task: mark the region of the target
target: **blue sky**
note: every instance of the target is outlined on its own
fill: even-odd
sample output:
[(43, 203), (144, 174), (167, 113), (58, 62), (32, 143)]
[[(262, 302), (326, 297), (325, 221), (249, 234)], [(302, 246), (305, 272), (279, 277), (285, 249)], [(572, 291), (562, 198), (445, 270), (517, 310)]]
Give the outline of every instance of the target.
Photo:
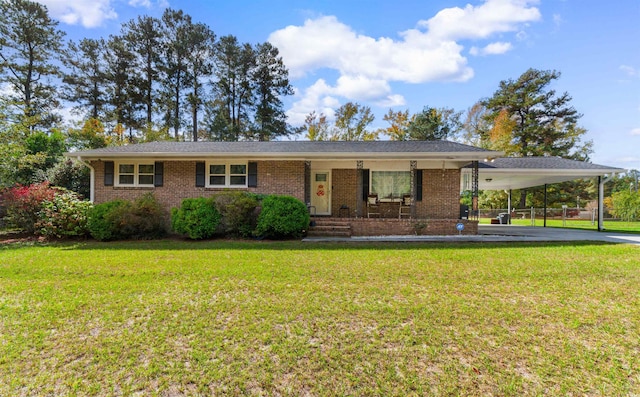
[(183, 10), (196, 21), (208, 24), (218, 36), (233, 34), (242, 42), (256, 43), (270, 41), (279, 48), (289, 69), (296, 95), (285, 100), (291, 124), (298, 124), (312, 109), (329, 115), (343, 103), (354, 101), (371, 107), (377, 117), (372, 127), (385, 127), (382, 116), (389, 108), (419, 112), (425, 106), (452, 108), (465, 111), (480, 99), (491, 96), (502, 79), (515, 79), (529, 68), (559, 70), (563, 75), (551, 87), (559, 92), (570, 92), (574, 107), (583, 115), (579, 124), (588, 130), (587, 139), (594, 141), (593, 163), (640, 170), (640, 2), (633, 0), (600, 1), (594, 0), (438, 0), (368, 1), (346, 0), (305, 1), (123, 0), (38, 0), (48, 6), (52, 16), (61, 21), (60, 28), (68, 33), (68, 38), (105, 37), (118, 32), (121, 23), (142, 14), (160, 16), (166, 7)]

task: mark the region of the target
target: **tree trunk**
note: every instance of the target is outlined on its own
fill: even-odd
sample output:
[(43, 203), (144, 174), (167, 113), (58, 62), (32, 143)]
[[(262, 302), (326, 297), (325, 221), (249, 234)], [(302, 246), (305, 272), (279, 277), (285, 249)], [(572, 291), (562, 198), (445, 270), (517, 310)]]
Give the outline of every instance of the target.
[(520, 192), (519, 208), (521, 209), (525, 209), (526, 207), (526, 202), (527, 190), (525, 189), (521, 189)]

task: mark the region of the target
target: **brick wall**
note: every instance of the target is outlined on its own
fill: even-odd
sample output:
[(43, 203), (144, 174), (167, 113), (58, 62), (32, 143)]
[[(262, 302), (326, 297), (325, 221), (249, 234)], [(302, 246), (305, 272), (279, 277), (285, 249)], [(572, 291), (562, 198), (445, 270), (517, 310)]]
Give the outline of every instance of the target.
[(257, 161), (258, 175), (258, 184), (257, 188), (231, 189), (218, 189), (199, 187), (195, 187), (195, 161), (164, 161), (164, 184), (160, 187), (150, 187), (146, 188), (128, 187), (104, 186), (104, 162), (95, 160), (92, 164), (95, 170), (95, 202), (99, 203), (119, 199), (133, 200), (146, 193), (152, 192), (158, 201), (167, 209), (179, 206), (183, 198), (207, 197), (221, 191), (230, 190), (243, 190), (257, 193), (290, 195), (304, 201), (304, 161)]
[(416, 217), (430, 219), (455, 219), (459, 218), (460, 204), (460, 171), (457, 169), (426, 169), (422, 171), (423, 177), (423, 196), (421, 202), (416, 202)]
[(462, 235), (475, 235), (478, 231), (478, 222), (469, 220), (447, 219), (404, 219), (390, 218), (386, 219), (370, 218), (349, 219), (352, 236), (418, 235), (457, 235), (456, 223), (461, 222), (466, 226)]
[[(95, 170), (95, 201), (98, 203), (119, 198), (132, 200), (148, 192), (153, 192), (155, 196), (167, 209), (178, 206), (184, 198), (210, 196), (225, 189), (195, 187), (195, 161), (164, 161), (164, 186), (160, 187), (140, 188), (104, 186), (104, 162), (95, 160), (92, 164)], [(416, 203), (416, 218), (450, 220), (459, 218), (459, 197), (460, 171), (455, 169), (424, 169), (423, 174), (423, 200)], [(258, 186), (254, 188), (239, 189), (257, 193), (290, 195), (304, 201), (304, 161), (258, 161)], [(362, 194), (357, 187), (357, 169), (332, 169), (332, 215), (336, 217), (341, 215), (346, 216), (345, 211), (339, 211), (342, 204), (349, 207), (349, 217), (366, 217), (366, 203), (362, 201), (363, 214), (356, 214), (357, 200), (361, 200)], [(395, 211), (390, 210), (388, 216), (396, 218)]]
[(357, 201), (361, 194), (357, 188), (357, 169), (332, 169), (332, 214), (334, 217), (343, 216), (347, 216), (347, 210), (340, 211), (340, 207), (343, 205), (349, 206), (348, 217), (356, 217), (356, 211)]

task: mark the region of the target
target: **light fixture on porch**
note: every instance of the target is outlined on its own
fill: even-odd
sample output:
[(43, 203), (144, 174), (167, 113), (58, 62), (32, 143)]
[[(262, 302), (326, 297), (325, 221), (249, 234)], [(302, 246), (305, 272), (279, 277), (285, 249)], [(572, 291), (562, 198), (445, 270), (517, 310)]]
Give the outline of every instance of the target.
[(492, 178), (486, 178), (485, 181), (487, 182), (491, 182), (492, 180)]

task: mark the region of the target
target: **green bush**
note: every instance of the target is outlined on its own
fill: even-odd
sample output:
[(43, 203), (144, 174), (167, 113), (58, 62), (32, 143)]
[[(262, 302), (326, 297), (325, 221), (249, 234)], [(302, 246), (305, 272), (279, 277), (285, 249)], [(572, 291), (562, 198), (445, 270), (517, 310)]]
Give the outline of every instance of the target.
[(273, 195), (265, 198), (262, 202), (262, 209), (258, 218), (258, 222), (255, 234), (262, 237), (278, 239), (289, 238), (297, 238), (302, 237), (308, 227), (310, 220), (308, 209), (304, 203), (294, 197)]
[(251, 235), (257, 224), (259, 202), (258, 197), (254, 194), (246, 192), (225, 192), (215, 195), (213, 199), (216, 207), (221, 215), (221, 219), (219, 227), (222, 233), (229, 235), (247, 237)]
[(213, 237), (216, 233), (221, 217), (220, 213), (216, 208), (212, 198), (191, 198), (182, 200), (181, 207), (172, 209), (171, 214), (171, 221), (172, 229), (176, 232), (187, 236), (192, 239), (203, 239)]
[(157, 201), (152, 193), (148, 193), (141, 196), (134, 201), (129, 211), (122, 213), (122, 233), (129, 239), (150, 239), (159, 238), (165, 236), (167, 232), (166, 225), (166, 214), (162, 206)]
[(85, 236), (88, 232), (87, 224), (88, 220), (87, 217), (92, 205), (89, 201), (81, 200), (77, 193), (62, 188), (58, 188), (55, 195), (52, 199), (43, 201), (38, 220), (35, 225), (36, 233), (48, 237), (64, 238), (65, 237), (80, 237)]
[(96, 205), (89, 213), (88, 226), (91, 236), (100, 241), (107, 241), (125, 239), (150, 239), (162, 237), (166, 234), (166, 215), (162, 207), (150, 192), (131, 202), (123, 200), (116, 200)]
[(131, 203), (125, 200), (115, 200), (95, 205), (88, 214), (88, 228), (89, 232), (94, 239), (101, 241), (109, 241), (123, 239), (124, 235), (121, 230), (121, 224), (123, 213), (130, 211)]

